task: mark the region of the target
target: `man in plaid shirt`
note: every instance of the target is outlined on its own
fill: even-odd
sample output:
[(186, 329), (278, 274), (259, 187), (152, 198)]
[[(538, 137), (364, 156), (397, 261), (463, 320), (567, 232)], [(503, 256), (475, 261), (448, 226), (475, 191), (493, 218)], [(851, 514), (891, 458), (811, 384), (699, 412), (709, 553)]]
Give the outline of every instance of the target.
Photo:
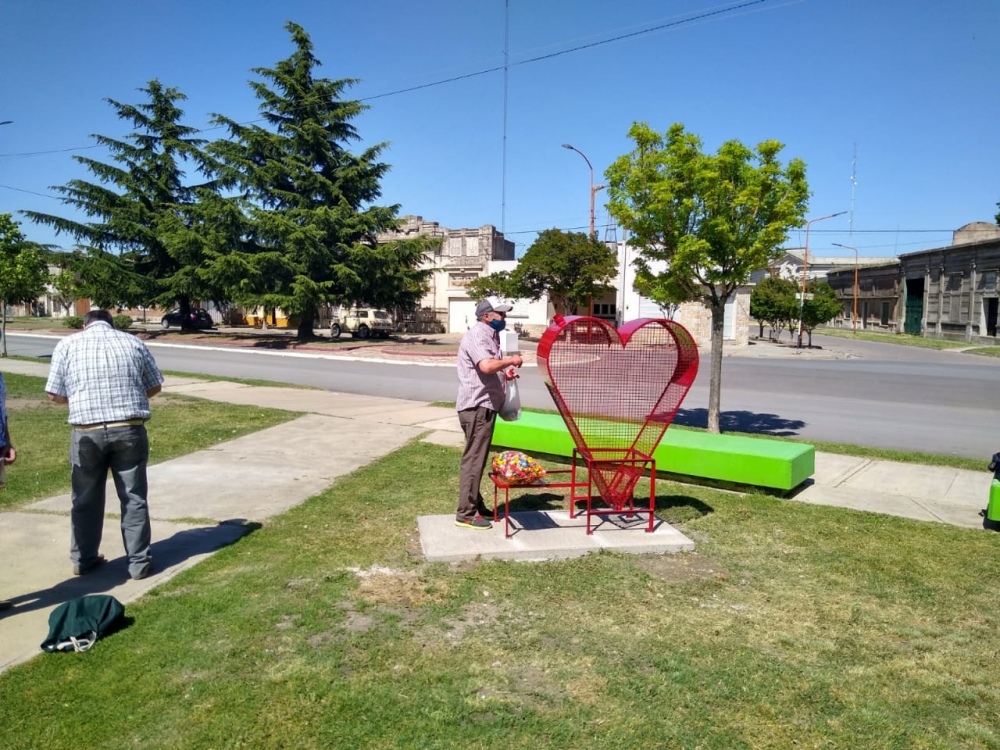
[(99, 551), (103, 530), (107, 476), (110, 469), (115, 482), (121, 506), (121, 530), (131, 578), (138, 580), (147, 577), (152, 569), (150, 520), (147, 502), (147, 484), (148, 440), (145, 425), (150, 416), (149, 399), (160, 391), (163, 379), (148, 348), (136, 336), (114, 329), (111, 314), (104, 310), (93, 310), (84, 316), (84, 330), (61, 340), (53, 352), (46, 390), (49, 399), (69, 406), (68, 420), (72, 427), (70, 452), (72, 495), (70, 556), (74, 575), (85, 575), (105, 561)]
[(476, 322), (464, 335), (460, 344), (457, 363), (459, 386), (456, 403), (460, 424), (467, 439), (460, 466), (459, 502), (456, 514), (456, 527), (483, 530), (491, 528), (492, 511), (487, 508), (479, 491), (494, 430), (497, 413), (502, 407), (505, 399), (504, 379), (514, 379), (513, 371), (505, 372), (506, 368), (522, 366), (523, 362), (519, 355), (502, 357), (499, 341), (499, 332), (505, 328), (505, 317), (511, 306), (495, 297), (489, 297), (478, 303), (476, 310)]

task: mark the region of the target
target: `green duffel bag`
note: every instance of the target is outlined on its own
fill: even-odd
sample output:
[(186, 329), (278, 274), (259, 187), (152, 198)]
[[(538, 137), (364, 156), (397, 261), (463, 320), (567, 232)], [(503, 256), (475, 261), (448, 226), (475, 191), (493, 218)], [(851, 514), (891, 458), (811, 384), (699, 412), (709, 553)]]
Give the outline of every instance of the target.
[(40, 647), (46, 652), (69, 651), (88, 651), (98, 639), (121, 627), (124, 623), (124, 606), (114, 597), (107, 595), (88, 595), (65, 602), (52, 611), (49, 617), (49, 634)]

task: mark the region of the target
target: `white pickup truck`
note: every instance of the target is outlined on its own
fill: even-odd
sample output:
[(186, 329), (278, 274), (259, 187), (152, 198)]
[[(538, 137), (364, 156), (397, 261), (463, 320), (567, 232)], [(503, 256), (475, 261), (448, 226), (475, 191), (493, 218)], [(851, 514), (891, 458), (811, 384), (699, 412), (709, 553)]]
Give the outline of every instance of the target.
[(391, 316), (384, 310), (373, 308), (355, 308), (343, 312), (331, 322), (330, 333), (332, 338), (337, 338), (344, 332), (350, 333), (354, 337), (365, 340), (373, 335), (383, 338), (387, 338), (393, 330), (394, 326)]

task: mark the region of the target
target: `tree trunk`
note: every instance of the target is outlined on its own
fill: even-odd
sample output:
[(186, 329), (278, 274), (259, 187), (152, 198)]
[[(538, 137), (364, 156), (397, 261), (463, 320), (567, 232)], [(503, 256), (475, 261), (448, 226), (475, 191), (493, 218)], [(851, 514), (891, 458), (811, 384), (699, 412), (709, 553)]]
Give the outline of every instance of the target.
[(186, 296), (182, 296), (177, 299), (181, 320), (181, 332), (188, 332), (193, 330), (190, 319), (190, 312), (191, 308), (190, 303), (190, 298)]
[(6, 326), (7, 322), (6, 311), (7, 304), (5, 299), (0, 299), (0, 317), (2, 317), (2, 326), (0, 326), (0, 346), (2, 346), (2, 351), (0, 351), (0, 357), (8, 357), (6, 334)]
[(723, 340), (724, 332), (725, 300), (721, 300), (711, 308), (712, 315), (711, 334), (711, 360), (710, 385), (707, 428), (710, 433), (720, 433), (720, 403), (722, 371)]
[(315, 314), (312, 312), (301, 314), (296, 336), (299, 341), (314, 339), (314, 322)]

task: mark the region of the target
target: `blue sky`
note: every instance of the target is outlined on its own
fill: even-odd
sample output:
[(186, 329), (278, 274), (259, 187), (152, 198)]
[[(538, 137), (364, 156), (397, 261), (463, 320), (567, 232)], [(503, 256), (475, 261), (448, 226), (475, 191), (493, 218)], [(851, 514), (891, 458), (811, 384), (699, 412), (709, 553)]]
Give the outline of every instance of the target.
[[(214, 111), (244, 122), (259, 116), (249, 85), (252, 67), (271, 67), (293, 50), (283, 23), (295, 20), (311, 35), (324, 77), (361, 79), (350, 94), (372, 105), (355, 123), (366, 145), (387, 142), (384, 160), (393, 166), (383, 185), (383, 202), (400, 204), (400, 211), (455, 228), (494, 224), (516, 242), (519, 256), (542, 228), (586, 229), (589, 219), (589, 174), (583, 158), (559, 146), (568, 142), (588, 155), (600, 184), (605, 167), (631, 147), (626, 135), (632, 121), (645, 121), (660, 131), (680, 121), (713, 151), (727, 138), (753, 145), (771, 137), (787, 144), (782, 156), (804, 159), (812, 194), (807, 219), (847, 210), (844, 216), (812, 224), (809, 243), (812, 255), (845, 255), (833, 242), (858, 246), (861, 256), (887, 256), (949, 244), (952, 230), (971, 221), (992, 221), (1000, 195), (1000, 44), (1000, 3), (995, 0), (770, 0), (726, 2), (722, 0), (429, 0), (176, 0), (166, 4), (113, 0), (0, 0), (0, 120), (14, 121), (0, 128), (0, 213), (28, 209), (68, 215), (49, 187), (91, 176), (72, 156), (107, 157), (89, 138), (94, 133), (118, 137), (129, 131), (102, 99), (139, 103), (138, 89), (154, 77), (187, 93), (186, 124), (205, 127)], [(505, 5), (508, 33), (506, 129), (504, 125), (504, 73), (498, 71), (398, 94), (405, 89), (504, 66)], [(33, 240), (70, 247), (72, 239), (21, 218), (23, 230)], [(602, 238), (609, 219), (598, 192), (597, 225)], [(794, 231), (787, 244), (801, 246), (804, 232)]]

